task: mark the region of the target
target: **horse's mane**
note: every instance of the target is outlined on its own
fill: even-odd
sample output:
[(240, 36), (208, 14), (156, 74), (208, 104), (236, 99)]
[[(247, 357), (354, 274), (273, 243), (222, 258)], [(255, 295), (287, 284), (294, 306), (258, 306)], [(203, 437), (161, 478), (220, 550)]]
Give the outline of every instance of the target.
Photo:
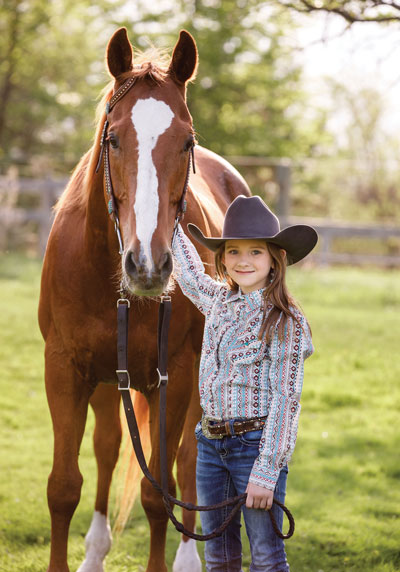
[[(99, 156), (101, 135), (106, 118), (105, 110), (106, 104), (112, 97), (114, 90), (114, 79), (100, 93), (101, 98), (97, 106), (95, 118), (96, 128), (92, 147), (84, 154), (75, 168), (68, 184), (55, 207), (56, 212), (64, 210), (86, 209), (87, 202), (92, 185)], [(145, 52), (135, 52), (133, 69), (119, 76), (118, 81), (119, 86), (131, 77), (159, 84), (164, 83), (168, 75), (169, 56), (165, 50), (153, 48)]]

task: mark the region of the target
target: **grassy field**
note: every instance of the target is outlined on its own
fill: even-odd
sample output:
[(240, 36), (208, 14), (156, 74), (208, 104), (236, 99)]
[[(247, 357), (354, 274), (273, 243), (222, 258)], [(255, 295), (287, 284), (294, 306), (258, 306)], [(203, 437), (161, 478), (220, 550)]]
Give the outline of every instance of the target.
[[(298, 443), (290, 469), (287, 503), (296, 517), (296, 533), (286, 545), (292, 572), (394, 572), (400, 570), (400, 461), (399, 454), (400, 364), (398, 342), (400, 335), (400, 272), (350, 269), (294, 269), (288, 273), (293, 294), (300, 300), (312, 326), (316, 351), (307, 363)], [(0, 260), (0, 364), (1, 368), (0, 387), (0, 572), (42, 572), (46, 569), (49, 551), (49, 521), (46, 497), (46, 480), (51, 467), (52, 433), (43, 384), (43, 344), (35, 321), (39, 284), (40, 262), (16, 256), (2, 256)], [(83, 559), (85, 534), (91, 520), (96, 476), (91, 441), (93, 419), (90, 414), (80, 457), (81, 470), (85, 479), (81, 501), (71, 526), (69, 555), (71, 571), (75, 571)], [(132, 517), (122, 537), (116, 540), (106, 562), (106, 572), (141, 571), (145, 569), (148, 546), (147, 522), (140, 507), (136, 506)], [(170, 568), (180, 536), (170, 528), (167, 557)], [(244, 569), (248, 571), (249, 555), (247, 547), (244, 556)]]

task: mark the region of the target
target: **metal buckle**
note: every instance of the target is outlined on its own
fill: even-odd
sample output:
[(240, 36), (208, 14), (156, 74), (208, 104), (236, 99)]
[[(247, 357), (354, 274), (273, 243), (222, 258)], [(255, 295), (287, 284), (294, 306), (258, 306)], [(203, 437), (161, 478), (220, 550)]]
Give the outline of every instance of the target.
[(122, 238), (118, 216), (114, 213), (114, 219), (115, 217), (114, 223), (114, 227), (117, 237), (119, 245), (119, 253), (122, 257), (124, 253), (124, 250)]
[(120, 391), (125, 390), (129, 390), (130, 388), (130, 376), (128, 371), (126, 370), (116, 370), (116, 372), (118, 379), (118, 388)]
[(157, 367), (157, 371), (159, 378), (159, 382), (158, 380), (157, 388), (159, 388), (161, 384), (161, 383), (165, 382), (166, 385), (168, 382), (168, 372), (166, 375), (162, 375), (159, 369)]
[(221, 439), (224, 437), (221, 435), (215, 435), (210, 433), (208, 427), (208, 422), (211, 421), (218, 421), (208, 416), (203, 415), (201, 420), (201, 424), (202, 432), (205, 437), (209, 439)]
[(121, 298), (117, 300), (117, 307), (118, 307), (122, 304), (128, 305), (127, 306), (129, 309), (130, 307), (130, 301), (128, 299), (124, 298)]

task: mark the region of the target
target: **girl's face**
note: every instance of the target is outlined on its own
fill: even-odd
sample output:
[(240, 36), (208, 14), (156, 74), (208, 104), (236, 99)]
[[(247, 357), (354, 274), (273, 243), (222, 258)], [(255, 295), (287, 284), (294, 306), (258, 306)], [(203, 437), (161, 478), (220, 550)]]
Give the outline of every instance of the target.
[(222, 256), (222, 261), (226, 268), (227, 273), (238, 285), (243, 293), (248, 293), (263, 288), (267, 285), (268, 276), (270, 271), (273, 266), (273, 260), (269, 252), (266, 242), (262, 240), (244, 239), (235, 240), (226, 240), (224, 253)]

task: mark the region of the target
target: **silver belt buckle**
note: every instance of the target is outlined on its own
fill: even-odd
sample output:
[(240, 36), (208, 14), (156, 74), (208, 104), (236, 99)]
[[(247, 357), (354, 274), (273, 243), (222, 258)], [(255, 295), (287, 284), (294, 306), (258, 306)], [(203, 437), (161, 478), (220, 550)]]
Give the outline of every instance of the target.
[(203, 415), (201, 420), (201, 424), (202, 432), (205, 437), (209, 439), (222, 439), (224, 435), (215, 435), (210, 433), (208, 427), (208, 422), (211, 421), (218, 421), (208, 416)]

